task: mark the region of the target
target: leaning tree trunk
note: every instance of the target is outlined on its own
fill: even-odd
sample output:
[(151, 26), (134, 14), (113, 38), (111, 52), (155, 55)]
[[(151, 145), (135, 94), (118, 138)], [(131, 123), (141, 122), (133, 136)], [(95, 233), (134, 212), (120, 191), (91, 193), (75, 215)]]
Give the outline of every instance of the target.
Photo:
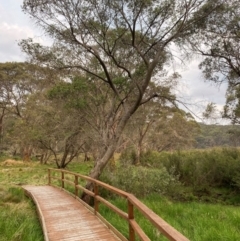
[[(120, 139), (120, 135), (119, 137), (115, 137), (112, 143), (107, 149), (105, 153), (102, 158), (99, 159), (94, 167), (91, 171), (89, 176), (92, 178), (97, 179), (99, 178), (102, 172), (114, 154), (114, 153), (118, 146), (118, 140)], [(91, 201), (91, 195), (90, 197), (87, 193), (83, 192), (81, 198), (84, 201), (89, 204)], [(93, 183), (89, 182), (88, 181), (85, 187), (85, 188), (91, 191), (95, 190), (94, 189), (94, 187)]]
[[(125, 126), (126, 126), (127, 122), (131, 116), (134, 111), (130, 111), (126, 112), (122, 119), (120, 121), (117, 128), (114, 136), (113, 137), (109, 142), (110, 144), (107, 149), (104, 153), (102, 157), (101, 157), (96, 161), (96, 165), (94, 167), (91, 171), (89, 176), (92, 178), (97, 179), (98, 179), (106, 166), (111, 158), (113, 157), (114, 153), (118, 146), (119, 141), (122, 134)], [(91, 195), (90, 197), (87, 193), (83, 192), (81, 196), (81, 199), (87, 203), (90, 204), (91, 200)], [(89, 182), (88, 181), (85, 187), (85, 188), (91, 191), (95, 190), (94, 189), (94, 187), (93, 183)]]

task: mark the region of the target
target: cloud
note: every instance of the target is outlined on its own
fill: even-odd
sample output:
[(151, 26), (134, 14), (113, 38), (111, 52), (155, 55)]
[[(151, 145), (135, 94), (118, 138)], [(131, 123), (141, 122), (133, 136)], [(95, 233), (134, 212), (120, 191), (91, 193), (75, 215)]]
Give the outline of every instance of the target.
[(32, 30), (28, 27), (21, 27), (17, 25), (13, 24), (4, 23), (0, 23), (0, 62), (11, 61), (22, 61), (24, 58), (23, 54), (20, 49), (18, 45), (18, 41), (22, 39), (30, 37), (34, 37), (34, 34)]
[(195, 98), (213, 102), (217, 102), (220, 104), (224, 104), (225, 102), (225, 93), (227, 88), (227, 84), (223, 83), (220, 85), (204, 79), (201, 70), (198, 69), (198, 65), (199, 63), (198, 61), (194, 61), (189, 65), (189, 69), (188, 69), (182, 73), (182, 79), (186, 86), (185, 93), (187, 93), (188, 94), (190, 98)]
[(209, 81), (205, 80), (201, 72), (198, 67), (200, 60), (195, 60), (188, 63), (184, 68), (178, 70), (182, 77), (179, 82), (179, 84), (177, 87), (176, 93), (180, 100), (184, 102), (185, 106), (181, 105), (179, 106), (187, 111), (194, 113), (193, 114), (197, 117), (197, 119), (201, 121), (202, 115), (208, 103), (212, 102), (215, 103), (218, 111), (221, 112), (225, 103), (225, 95), (227, 87), (227, 83), (222, 83), (221, 85), (217, 85)]
[(15, 61), (23, 61), (26, 59), (24, 55), (21, 51), (19, 45), (18, 47), (18, 42), (23, 39), (32, 38), (36, 41), (41, 43), (46, 42), (44, 35), (41, 31), (28, 16), (23, 13), (21, 9), (21, 5), (23, 2), (23, 0), (8, 0), (6, 1), (1, 1), (0, 4), (0, 62)]
[(0, 6), (0, 62), (15, 61), (23, 61), (24, 57), (18, 45), (18, 41), (24, 38), (33, 37), (34, 33), (31, 27), (30, 20), (23, 13), (20, 6), (24, 0), (9, 0), (7, 1), (1, 1)]

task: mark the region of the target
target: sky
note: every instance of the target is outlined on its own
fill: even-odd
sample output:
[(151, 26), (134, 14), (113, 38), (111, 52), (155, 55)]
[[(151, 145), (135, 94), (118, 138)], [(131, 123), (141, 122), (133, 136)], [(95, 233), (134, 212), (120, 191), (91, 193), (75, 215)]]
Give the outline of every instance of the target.
[[(30, 17), (22, 12), (21, 7), (23, 0), (0, 0), (0, 62), (17, 62), (26, 60), (26, 56), (21, 51), (17, 43), (22, 39), (33, 38), (34, 40), (43, 44), (47, 40), (42, 31), (34, 23)], [(178, 70), (182, 77), (177, 88), (177, 94), (184, 102), (188, 103), (187, 108), (195, 115), (197, 120), (201, 121), (201, 114), (208, 103), (212, 102), (215, 103), (219, 111), (221, 110), (225, 102), (226, 83), (220, 86), (216, 86), (209, 82), (205, 81), (198, 67), (199, 62), (196, 60), (188, 63), (187, 62), (184, 68)], [(226, 122), (219, 120), (207, 120), (223, 124)]]

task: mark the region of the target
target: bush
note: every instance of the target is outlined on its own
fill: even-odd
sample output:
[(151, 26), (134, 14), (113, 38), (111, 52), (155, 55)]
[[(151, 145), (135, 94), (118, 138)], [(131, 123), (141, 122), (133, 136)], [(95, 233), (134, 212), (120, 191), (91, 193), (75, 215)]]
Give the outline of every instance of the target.
[(101, 180), (108, 183), (113, 186), (118, 187), (118, 188), (131, 193), (139, 197), (143, 197), (151, 193), (156, 193), (163, 194), (167, 192), (171, 192), (176, 185), (180, 185), (176, 178), (167, 171), (165, 167), (163, 167), (160, 169), (156, 169), (139, 166), (125, 165), (121, 165), (114, 170), (115, 171), (110, 171), (106, 169), (102, 176), (101, 175)]
[(125, 165), (130, 165), (135, 163), (137, 155), (136, 154), (135, 150), (132, 148), (128, 148), (122, 152), (119, 159), (120, 162)]
[(240, 189), (240, 150), (232, 148), (225, 148), (223, 149), (214, 149), (202, 151), (196, 150), (192, 151), (182, 152), (169, 153), (168, 157), (163, 159), (162, 163), (168, 171), (174, 169), (175, 171), (175, 175), (179, 176), (179, 180), (184, 184), (188, 186), (192, 186), (198, 188), (206, 188), (210, 186), (214, 187), (235, 188)]
[[(199, 200), (206, 201), (213, 200), (217, 201), (221, 199), (225, 203), (230, 197), (237, 198), (234, 202), (235, 205), (237, 200), (239, 200), (238, 194), (240, 189), (240, 149), (236, 148), (214, 148), (216, 149), (167, 152), (146, 151), (141, 157), (141, 166), (134, 166), (129, 164), (134, 163), (134, 151), (128, 151), (121, 156), (120, 165), (115, 172), (105, 172), (103, 177), (106, 182), (139, 196), (145, 196), (149, 193), (158, 193), (165, 194), (176, 200)], [(223, 193), (227, 191), (226, 195)]]

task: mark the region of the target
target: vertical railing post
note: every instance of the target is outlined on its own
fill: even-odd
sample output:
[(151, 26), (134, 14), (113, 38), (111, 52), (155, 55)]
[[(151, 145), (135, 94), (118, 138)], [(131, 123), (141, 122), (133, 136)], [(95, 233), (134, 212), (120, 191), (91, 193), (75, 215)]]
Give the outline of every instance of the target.
[(99, 193), (99, 191), (97, 183), (94, 183), (94, 214), (96, 215), (99, 211), (99, 200), (98, 202), (97, 197)]
[(79, 176), (75, 175), (75, 196), (78, 197), (78, 186), (77, 188), (78, 182), (78, 177)]
[(61, 187), (64, 188), (64, 173), (65, 172), (61, 171)]
[(51, 185), (51, 171), (52, 170), (48, 169), (48, 185)]
[(128, 213), (129, 229), (129, 241), (135, 241), (135, 232), (131, 225), (130, 220), (133, 219), (134, 219), (134, 207), (132, 203), (128, 200)]

